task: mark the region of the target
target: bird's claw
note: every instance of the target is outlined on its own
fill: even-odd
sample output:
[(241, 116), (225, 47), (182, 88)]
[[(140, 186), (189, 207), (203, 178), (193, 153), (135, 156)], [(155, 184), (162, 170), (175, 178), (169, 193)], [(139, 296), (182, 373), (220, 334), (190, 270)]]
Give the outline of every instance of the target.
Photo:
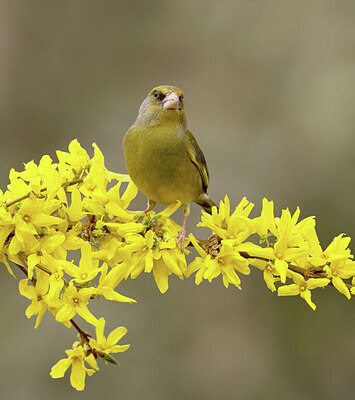
[(185, 229), (182, 229), (175, 238), (177, 239), (176, 244), (179, 245), (177, 244), (181, 243), (181, 251), (184, 252), (184, 243), (186, 235), (186, 233)]

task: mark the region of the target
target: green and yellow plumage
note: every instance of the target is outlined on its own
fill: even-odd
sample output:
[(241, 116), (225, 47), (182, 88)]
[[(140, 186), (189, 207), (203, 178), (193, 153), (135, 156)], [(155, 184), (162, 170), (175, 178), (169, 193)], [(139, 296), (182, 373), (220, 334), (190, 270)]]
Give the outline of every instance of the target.
[(153, 88), (141, 105), (137, 119), (126, 134), (123, 143), (127, 169), (131, 178), (136, 185), (149, 198), (149, 209), (153, 208), (156, 202), (167, 205), (179, 200), (183, 205), (185, 218), (181, 238), (183, 244), (186, 220), (189, 210), (189, 203), (194, 202), (200, 204), (208, 213), (215, 204), (208, 198), (207, 191), (209, 180), (209, 175), (205, 158), (192, 133), (187, 129), (186, 116), (183, 101), (183, 92), (175, 87), (166, 85)]

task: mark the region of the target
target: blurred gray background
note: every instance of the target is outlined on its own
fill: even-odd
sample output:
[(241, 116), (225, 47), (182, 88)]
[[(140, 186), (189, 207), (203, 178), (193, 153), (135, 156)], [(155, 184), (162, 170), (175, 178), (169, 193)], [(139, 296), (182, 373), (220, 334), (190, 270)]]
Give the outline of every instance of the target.
[[(234, 205), (244, 196), (256, 204), (256, 216), (264, 196), (275, 201), (277, 214), (287, 205), (293, 212), (299, 204), (302, 217), (316, 215), (321, 244), (326, 247), (335, 235), (343, 232), (355, 238), (353, 210), (354, 197), (355, 91), (355, 1), (266, 0), (178, 1), (22, 1), (0, 0), (0, 184), (5, 191), (10, 168), (21, 169), (23, 163), (49, 153), (55, 160), (55, 149), (65, 150), (74, 137), (92, 154), (91, 143), (96, 142), (104, 153), (108, 168), (118, 172), (126, 172), (121, 144), (124, 134), (134, 120), (141, 102), (151, 88), (159, 84), (173, 84), (184, 90), (188, 122), (207, 158), (211, 177), (209, 194), (216, 202), (227, 194)], [(242, 292), (232, 287), (226, 290), (219, 279), (196, 287), (192, 278), (184, 281), (171, 277), (169, 290), (164, 296), (159, 293), (151, 275), (123, 283), (118, 291), (136, 299), (139, 304), (129, 305), (100, 302), (93, 307), (97, 315), (106, 317), (108, 330), (124, 324), (129, 332), (121, 343), (132, 343), (131, 349), (119, 357), (120, 367), (102, 366), (100, 371), (89, 379), (84, 394), (71, 389), (68, 378), (53, 381), (49, 375), (50, 368), (72, 344), (76, 332), (56, 324), (48, 314), (37, 331), (33, 330), (34, 322), (23, 315), (29, 301), (18, 294), (17, 282), (3, 269), (2, 276), (0, 388), (3, 399), (123, 398), (128, 399), (298, 399), (350, 399), (355, 389), (355, 305), (330, 287), (313, 295), (318, 307), (315, 313), (299, 297), (279, 298), (267, 290), (259, 270), (242, 279)], [(188, 224), (190, 232), (198, 220), (200, 210), (195, 205)], [(146, 203), (141, 195), (133, 206), (140, 210)], [(177, 212), (176, 221), (181, 223), (182, 216)]]

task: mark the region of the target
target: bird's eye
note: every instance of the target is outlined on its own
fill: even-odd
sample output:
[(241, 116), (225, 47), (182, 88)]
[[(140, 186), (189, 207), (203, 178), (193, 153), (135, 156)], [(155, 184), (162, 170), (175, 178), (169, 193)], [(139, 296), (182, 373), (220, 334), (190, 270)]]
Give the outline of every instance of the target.
[(183, 101), (184, 96), (182, 95), (180, 95), (179, 98), (180, 101)]
[(162, 99), (164, 96), (160, 93), (158, 91), (154, 91), (153, 96), (158, 99)]
[(153, 93), (153, 97), (157, 99), (162, 100), (165, 98), (165, 95), (162, 93), (156, 90)]

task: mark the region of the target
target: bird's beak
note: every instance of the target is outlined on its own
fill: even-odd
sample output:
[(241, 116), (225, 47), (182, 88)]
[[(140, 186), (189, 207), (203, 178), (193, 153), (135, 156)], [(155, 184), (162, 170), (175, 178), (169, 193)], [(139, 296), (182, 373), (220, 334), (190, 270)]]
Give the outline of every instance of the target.
[(173, 91), (166, 95), (166, 96), (163, 101), (163, 108), (166, 109), (177, 109), (179, 105), (179, 96)]

